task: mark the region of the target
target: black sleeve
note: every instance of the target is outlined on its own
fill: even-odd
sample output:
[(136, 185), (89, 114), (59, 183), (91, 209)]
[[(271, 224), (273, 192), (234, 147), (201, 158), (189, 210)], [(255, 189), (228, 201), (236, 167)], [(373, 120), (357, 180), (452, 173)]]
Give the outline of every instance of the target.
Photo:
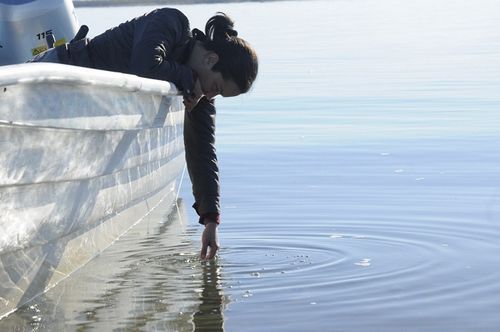
[(202, 217), (208, 215), (216, 215), (217, 220), (220, 213), (220, 196), (219, 173), (215, 144), (215, 106), (207, 99), (203, 97), (195, 108), (189, 112), (185, 111), (184, 134), (185, 151), (187, 167), (192, 184), (192, 188), (195, 201), (195, 208), (198, 214)]
[(180, 64), (173, 59), (173, 52), (176, 47), (182, 47), (187, 43), (190, 31), (189, 22), (183, 13), (175, 9), (166, 8), (156, 10), (137, 20), (134, 32), (130, 64), (130, 72), (139, 76), (169, 81), (175, 84), (180, 90), (185, 91), (192, 90), (194, 86), (194, 82), (192, 69), (185, 65)]

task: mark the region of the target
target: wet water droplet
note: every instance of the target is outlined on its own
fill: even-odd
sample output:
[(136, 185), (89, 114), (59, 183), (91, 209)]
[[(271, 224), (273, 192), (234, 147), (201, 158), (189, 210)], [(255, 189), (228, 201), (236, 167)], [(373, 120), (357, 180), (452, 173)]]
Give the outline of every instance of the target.
[(371, 265), (370, 261), (372, 260), (368, 258), (365, 258), (360, 261), (353, 264), (364, 267), (367, 267)]

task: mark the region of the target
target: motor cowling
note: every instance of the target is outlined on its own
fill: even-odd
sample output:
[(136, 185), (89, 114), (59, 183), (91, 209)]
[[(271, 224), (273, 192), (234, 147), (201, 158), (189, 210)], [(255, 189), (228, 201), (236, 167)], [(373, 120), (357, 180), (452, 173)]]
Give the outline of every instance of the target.
[(55, 39), (55, 46), (68, 42), (74, 37), (77, 31), (78, 24), (73, 4), (71, 0), (0, 0), (0, 65), (6, 65), (26, 62), (34, 56), (48, 49), (47, 38), (50, 40)]

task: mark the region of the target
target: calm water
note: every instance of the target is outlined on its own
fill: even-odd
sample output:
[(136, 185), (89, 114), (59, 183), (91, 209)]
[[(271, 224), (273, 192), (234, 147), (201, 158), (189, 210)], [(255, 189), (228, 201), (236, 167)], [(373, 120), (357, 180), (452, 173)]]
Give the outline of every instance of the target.
[[(223, 200), (223, 223), (219, 230), (223, 248), (216, 262), (204, 263), (197, 259), (200, 231), (190, 207), (189, 182), (185, 182), (177, 209), (156, 212), (82, 270), (43, 297), (0, 322), (0, 330), (33, 331), (193, 331), (500, 331), (500, 56), (500, 11), (497, 0), (457, 1), (339, 0), (180, 6), (195, 26), (202, 27), (209, 16), (220, 9), (234, 16), (240, 35), (252, 42), (260, 54), (261, 72), (254, 90), (246, 96), (219, 101), (218, 140)], [(152, 7), (77, 9), (80, 22), (90, 25), (92, 35)]]

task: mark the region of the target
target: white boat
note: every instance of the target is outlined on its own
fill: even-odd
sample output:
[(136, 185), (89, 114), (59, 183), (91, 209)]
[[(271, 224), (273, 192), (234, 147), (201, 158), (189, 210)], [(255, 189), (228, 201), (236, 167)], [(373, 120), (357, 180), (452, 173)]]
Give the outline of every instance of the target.
[(54, 286), (93, 258), (160, 204), (173, 206), (184, 165), (184, 149), (182, 133), (184, 110), (181, 98), (173, 84), (125, 74), (59, 64), (41, 63), (23, 63), (34, 55), (58, 43), (68, 42), (74, 37), (78, 25), (71, 0), (0, 0), (0, 318)]
[(171, 204), (176, 196), (176, 190), (184, 165), (184, 148), (182, 134), (183, 106), (174, 84), (123, 74), (58, 64), (40, 63), (0, 66), (0, 212), (0, 318), (58, 283), (95, 256), (146, 215), (159, 204)]

